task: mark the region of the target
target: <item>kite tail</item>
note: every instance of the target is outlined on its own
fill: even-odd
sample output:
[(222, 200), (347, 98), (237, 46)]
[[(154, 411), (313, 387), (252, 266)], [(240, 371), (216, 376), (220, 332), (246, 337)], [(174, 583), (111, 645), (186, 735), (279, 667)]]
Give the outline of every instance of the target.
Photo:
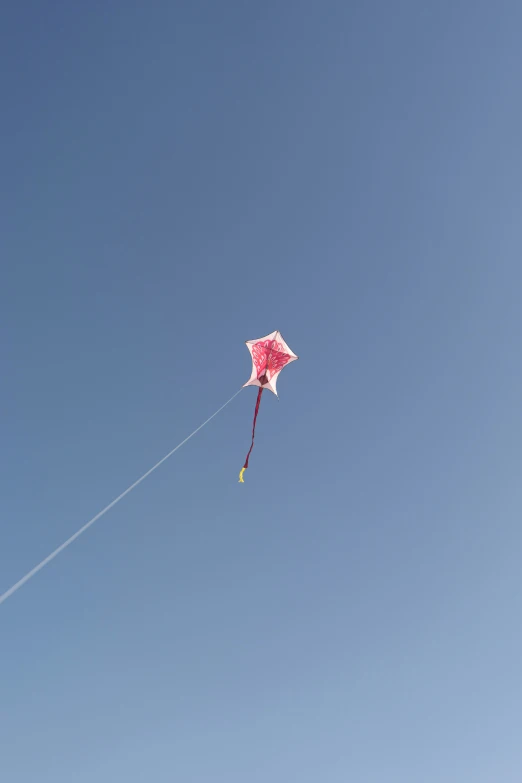
[(256, 403), (253, 421), (252, 434), (252, 438), (251, 445), (249, 450), (243, 467), (240, 472), (239, 477), (239, 483), (244, 483), (244, 479), (243, 476), (245, 471), (248, 467), (249, 459), (251, 453), (254, 445), (256, 423), (260, 405), (263, 388), (260, 386), (259, 390)]

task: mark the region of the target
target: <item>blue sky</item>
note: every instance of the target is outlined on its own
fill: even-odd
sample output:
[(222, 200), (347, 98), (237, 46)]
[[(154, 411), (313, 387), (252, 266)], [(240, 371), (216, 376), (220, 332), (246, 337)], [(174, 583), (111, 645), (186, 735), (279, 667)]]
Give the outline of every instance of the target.
[(518, 2), (266, 2), (31, 2), (4, 4), (0, 33), (1, 157), (0, 297), (2, 382), (0, 530), (0, 591), (5, 590), (220, 406), (250, 375), (246, 341), (279, 328), (300, 360), (282, 372), (279, 399), (263, 400), (255, 449), (243, 487), (236, 480), (248, 447), (256, 392), (251, 388), (85, 535), (0, 608), (0, 778), (11, 783), (163, 782), (298, 783), (519, 783), (521, 776), (521, 463), (522, 107), (520, 93), (522, 8)]

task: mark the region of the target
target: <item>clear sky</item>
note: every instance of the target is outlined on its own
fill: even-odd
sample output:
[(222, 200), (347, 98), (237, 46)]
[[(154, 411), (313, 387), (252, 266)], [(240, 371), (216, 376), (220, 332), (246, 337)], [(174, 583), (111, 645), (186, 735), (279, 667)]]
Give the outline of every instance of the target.
[(6, 783), (173, 783), (519, 783), (522, 778), (521, 520), (522, 397), (522, 146), (522, 6), (519, 1), (355, 2), (328, 0), (242, 2), (238, 0), (39, 2), (6, 0), (0, 27), (1, 165), (0, 240), (1, 401), (0, 592), (4, 591), (226, 401), (250, 376), (246, 341), (279, 329), (300, 359), (280, 375), (280, 400), (264, 399), (246, 484), (236, 483), (249, 443), (256, 390), (247, 389), (191, 442), (0, 608), (0, 779)]

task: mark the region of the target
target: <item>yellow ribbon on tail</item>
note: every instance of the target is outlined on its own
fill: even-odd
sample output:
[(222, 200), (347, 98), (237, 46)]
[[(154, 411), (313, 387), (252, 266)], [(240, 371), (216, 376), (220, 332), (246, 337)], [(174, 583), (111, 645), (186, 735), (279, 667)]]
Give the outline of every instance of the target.
[(244, 483), (244, 480), (243, 475), (246, 469), (247, 468), (243, 467), (240, 472), (239, 477), (239, 483)]

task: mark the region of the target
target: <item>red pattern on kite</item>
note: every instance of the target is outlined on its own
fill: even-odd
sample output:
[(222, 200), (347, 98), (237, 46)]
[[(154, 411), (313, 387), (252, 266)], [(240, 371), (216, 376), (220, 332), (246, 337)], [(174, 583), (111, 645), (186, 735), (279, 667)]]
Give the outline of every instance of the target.
[(252, 356), (257, 372), (258, 380), (266, 373), (269, 381), (277, 372), (280, 372), (290, 359), (290, 355), (284, 352), (283, 347), (280, 343), (274, 340), (265, 340), (254, 344), (252, 347)]

